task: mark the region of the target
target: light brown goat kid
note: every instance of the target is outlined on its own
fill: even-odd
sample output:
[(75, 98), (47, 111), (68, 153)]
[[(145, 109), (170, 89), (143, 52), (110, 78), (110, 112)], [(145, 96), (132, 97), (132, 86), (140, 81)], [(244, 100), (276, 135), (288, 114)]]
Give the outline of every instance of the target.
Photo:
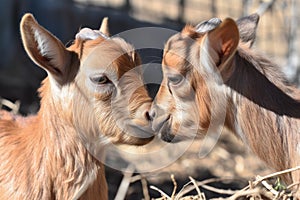
[[(140, 71), (134, 68), (140, 64), (140, 60), (133, 47), (120, 38), (110, 38), (99, 31), (84, 29), (78, 33), (73, 44), (68, 49), (54, 36), (38, 24), (31, 14), (26, 14), (22, 19), (20, 27), (23, 42), (26, 52), (35, 63), (47, 71), (48, 75), (39, 90), (41, 98), (41, 107), (37, 115), (28, 117), (13, 116), (3, 111), (0, 112), (0, 199), (95, 199), (106, 200), (108, 196), (103, 164), (93, 156), (104, 156), (105, 145), (111, 142), (117, 144), (143, 145), (151, 141), (149, 122), (147, 112), (151, 105), (151, 101), (143, 84)], [(102, 32), (108, 33), (107, 28), (101, 27)], [(96, 155), (92, 155), (89, 150), (93, 151)], [(94, 149), (86, 149), (92, 145)]]
[[(300, 165), (300, 114), (299, 91), (288, 84), (278, 66), (258, 52), (250, 48), (244, 41), (247, 37), (241, 37), (247, 32), (241, 32), (235, 21), (228, 18), (213, 29), (206, 32), (199, 32), (196, 27), (187, 26), (179, 33), (171, 37), (165, 45), (163, 61), (163, 81), (152, 107), (150, 115), (153, 119), (153, 127), (161, 136), (165, 140), (171, 142), (194, 137), (193, 133), (203, 136), (209, 129), (224, 126), (240, 137), (247, 146), (271, 167), (277, 170), (282, 170)], [(300, 174), (299, 170), (287, 175), (283, 177), (288, 183), (300, 181)]]

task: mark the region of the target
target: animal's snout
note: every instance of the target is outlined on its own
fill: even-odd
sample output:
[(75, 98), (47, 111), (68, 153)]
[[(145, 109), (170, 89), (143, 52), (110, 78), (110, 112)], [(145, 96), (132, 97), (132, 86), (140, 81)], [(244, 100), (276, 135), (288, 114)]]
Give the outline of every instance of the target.
[(152, 106), (148, 113), (149, 118), (152, 122), (156, 116), (156, 108), (153, 106)]
[(157, 106), (154, 101), (151, 107), (151, 108), (149, 112), (149, 117), (151, 121), (153, 131), (160, 131), (160, 130), (163, 126), (170, 118), (170, 115), (164, 112), (164, 110)]
[(139, 107), (137, 112), (136, 115), (139, 118), (144, 121), (149, 123), (151, 121), (150, 112), (151, 107), (151, 103), (147, 103), (149, 102), (145, 103), (141, 106)]
[(170, 127), (172, 119), (171, 118), (171, 114), (169, 113), (167, 113), (161, 108), (157, 105), (156, 105), (155, 101), (154, 101), (149, 112), (149, 116), (151, 120), (152, 130), (163, 140), (167, 142), (172, 142), (174, 137), (176, 137), (170, 131)]
[(148, 121), (152, 121), (152, 118), (150, 114), (150, 108), (148, 111), (147, 109), (144, 113), (144, 118)]
[(158, 106), (155, 100), (154, 100), (152, 104), (150, 109), (149, 110), (149, 116), (151, 121), (154, 121), (161, 116), (165, 115), (165, 110)]

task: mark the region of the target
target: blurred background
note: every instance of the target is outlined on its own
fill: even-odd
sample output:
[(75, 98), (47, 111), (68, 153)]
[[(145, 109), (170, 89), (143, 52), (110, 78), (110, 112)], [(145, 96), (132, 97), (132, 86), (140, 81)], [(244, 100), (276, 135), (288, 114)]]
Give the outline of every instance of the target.
[[(255, 47), (280, 65), (290, 81), (299, 86), (300, 82), (300, 29), (300, 13), (296, 11), (300, 4), (297, 0), (179, 0), (42, 0), (23, 0), (0, 0), (0, 52), (1, 56), (0, 63), (0, 98), (4, 98), (14, 102), (18, 100), (21, 106), (20, 111), (23, 114), (35, 113), (39, 107), (37, 90), (42, 79), (46, 76), (45, 72), (34, 64), (28, 57), (23, 48), (19, 31), (19, 23), (22, 16), (28, 12), (32, 13), (39, 23), (60, 39), (66, 45), (70, 44), (81, 27), (87, 27), (98, 29), (103, 17), (108, 15), (111, 35), (135, 28), (148, 27), (162, 27), (180, 31), (186, 23), (195, 24), (213, 17), (218, 17), (222, 19), (229, 17), (236, 19), (256, 12), (261, 15), (257, 33)], [(175, 177), (179, 178), (178, 186), (183, 185), (190, 175), (198, 179), (225, 176), (234, 177), (242, 179), (243, 183), (237, 182), (230, 183), (230, 188), (235, 187), (239, 188), (246, 184), (249, 177), (253, 177), (254, 174), (263, 174), (270, 171), (258, 159), (247, 151), (240, 142), (225, 134), (220, 140), (220, 145), (210, 154), (206, 160), (199, 160), (197, 156), (198, 149), (196, 144), (178, 162), (156, 174), (147, 175), (147, 180), (152, 184), (159, 185), (168, 192), (172, 192), (173, 184), (170, 178), (170, 173), (176, 173)], [(110, 187), (110, 198), (113, 199), (121, 181), (123, 174), (112, 169), (108, 169), (108, 180)], [(127, 192), (127, 199), (138, 199), (145, 198), (142, 189), (140, 179), (135, 179)], [(162, 50), (157, 50), (142, 51), (142, 58), (144, 63), (161, 63)], [(152, 191), (149, 196), (157, 195)]]

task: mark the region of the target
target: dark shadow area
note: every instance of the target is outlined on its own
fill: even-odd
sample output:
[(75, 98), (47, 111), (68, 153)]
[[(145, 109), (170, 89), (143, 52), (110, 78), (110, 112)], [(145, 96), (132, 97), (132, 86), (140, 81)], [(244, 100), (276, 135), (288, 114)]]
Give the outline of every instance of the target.
[(143, 67), (144, 73), (143, 71), (144, 81), (145, 85), (151, 98), (154, 99), (160, 86), (163, 76), (161, 66), (163, 50), (161, 49), (153, 49), (148, 48), (144, 49), (139, 49), (138, 51), (142, 58), (143, 63)]
[[(294, 99), (288, 95), (284, 92), (268, 79), (268, 78), (255, 68), (253, 64), (238, 53), (235, 58), (236, 66), (234, 72), (226, 83), (228, 86), (248, 99), (261, 107), (271, 111), (281, 116), (285, 115), (289, 117), (300, 118), (300, 102)], [(258, 63), (262, 62), (262, 65), (266, 65), (262, 69), (265, 67), (271, 68), (267, 71), (274, 70), (274, 80), (277, 80), (278, 82), (285, 81), (280, 77), (276, 77), (277, 71), (276, 73), (277, 68), (268, 61), (264, 59), (265, 60), (257, 60)], [(288, 86), (286, 81), (282, 85)]]

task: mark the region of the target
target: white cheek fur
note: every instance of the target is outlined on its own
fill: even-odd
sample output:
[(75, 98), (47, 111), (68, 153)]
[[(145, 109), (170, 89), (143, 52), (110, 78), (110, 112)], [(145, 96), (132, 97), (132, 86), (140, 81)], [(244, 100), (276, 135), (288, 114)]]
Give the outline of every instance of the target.
[(113, 92), (114, 86), (112, 83), (108, 83), (110, 84), (100, 85), (95, 85), (94, 83), (94, 91), (95, 93), (104, 94), (108, 94)]

